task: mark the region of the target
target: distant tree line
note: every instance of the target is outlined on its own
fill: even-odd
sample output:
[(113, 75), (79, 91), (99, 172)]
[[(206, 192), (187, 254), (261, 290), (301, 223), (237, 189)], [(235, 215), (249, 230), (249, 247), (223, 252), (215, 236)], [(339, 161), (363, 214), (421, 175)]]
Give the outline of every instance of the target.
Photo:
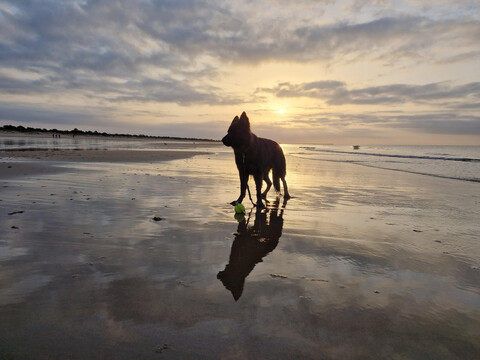
[(86, 131), (75, 128), (72, 130), (65, 130), (38, 128), (26, 127), (22, 126), (4, 125), (0, 129), (7, 132), (15, 132), (33, 134), (39, 134), (66, 135), (75, 136), (79, 135), (88, 136), (120, 137), (133, 138), (149, 138), (153, 139), (174, 140), (206, 141), (219, 141), (217, 140), (197, 138), (173, 137), (167, 136), (154, 136), (139, 134), (141, 135), (123, 134), (110, 134), (105, 132), (91, 131), (90, 130)]

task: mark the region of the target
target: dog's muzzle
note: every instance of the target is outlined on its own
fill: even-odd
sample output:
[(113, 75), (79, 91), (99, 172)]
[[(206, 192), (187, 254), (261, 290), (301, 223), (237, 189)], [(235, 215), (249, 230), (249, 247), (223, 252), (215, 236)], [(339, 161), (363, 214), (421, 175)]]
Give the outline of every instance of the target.
[(223, 137), (222, 140), (223, 144), (226, 146), (231, 146), (232, 144), (231, 145), (231, 140), (229, 136), (227, 135)]

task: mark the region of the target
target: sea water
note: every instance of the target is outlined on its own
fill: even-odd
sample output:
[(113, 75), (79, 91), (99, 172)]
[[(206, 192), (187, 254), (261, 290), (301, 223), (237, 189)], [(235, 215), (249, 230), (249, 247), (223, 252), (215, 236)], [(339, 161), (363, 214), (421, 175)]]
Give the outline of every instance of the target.
[[(344, 162), (373, 167), (432, 176), (476, 182), (480, 182), (480, 146), (397, 146), (379, 145), (361, 146), (356, 151), (351, 145), (318, 145), (282, 144), (285, 154), (291, 156), (325, 161)], [(157, 149), (167, 150), (171, 147), (165, 145), (174, 145), (181, 142), (172, 140), (154, 139), (118, 139), (93, 137), (89, 138), (73, 138), (68, 135), (61, 138), (18, 137), (0, 137), (0, 150), (37, 150), (60, 149), (95, 150), (159, 150)], [(214, 146), (211, 150), (215, 152), (231, 152), (231, 148), (220, 146)], [(209, 150), (204, 146), (202, 150)]]
[(480, 146), (378, 146), (362, 146), (355, 150), (352, 146), (332, 145), (283, 145), (285, 152), (291, 156), (318, 160), (338, 162), (346, 162), (366, 166), (439, 177), (455, 179), (466, 181), (480, 182)]

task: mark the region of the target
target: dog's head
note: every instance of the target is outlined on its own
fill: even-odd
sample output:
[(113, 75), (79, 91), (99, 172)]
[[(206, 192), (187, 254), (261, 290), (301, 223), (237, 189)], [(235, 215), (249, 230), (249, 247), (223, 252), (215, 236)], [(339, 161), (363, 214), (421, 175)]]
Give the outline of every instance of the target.
[(240, 148), (248, 146), (250, 139), (251, 135), (250, 124), (249, 119), (244, 111), (239, 119), (238, 115), (234, 118), (228, 130), (227, 135), (223, 137), (222, 141), (225, 146), (230, 146), (234, 148)]

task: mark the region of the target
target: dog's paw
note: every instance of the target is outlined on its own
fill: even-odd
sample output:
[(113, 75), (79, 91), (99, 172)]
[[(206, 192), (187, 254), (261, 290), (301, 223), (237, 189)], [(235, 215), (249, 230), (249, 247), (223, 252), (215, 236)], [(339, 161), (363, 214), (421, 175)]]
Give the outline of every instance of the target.
[(238, 202), (236, 200), (229, 203), (233, 206), (236, 206)]
[(256, 205), (254, 205), (258, 208), (256, 209), (262, 209), (266, 208), (262, 201), (257, 201)]

